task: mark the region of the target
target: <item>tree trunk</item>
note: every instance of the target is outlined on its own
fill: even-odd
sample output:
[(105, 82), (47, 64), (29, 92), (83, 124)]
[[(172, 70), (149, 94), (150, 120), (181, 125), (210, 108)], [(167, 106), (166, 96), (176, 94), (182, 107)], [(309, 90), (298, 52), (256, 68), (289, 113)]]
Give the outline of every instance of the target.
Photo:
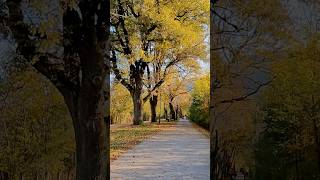
[(0, 170), (0, 180), (9, 180), (9, 177), (8, 173)]
[(60, 172), (59, 170), (57, 173), (57, 175), (56, 179), (59, 180), (60, 180), (60, 175), (61, 177)]
[(171, 116), (171, 118), (175, 120), (175, 119), (176, 116), (174, 107), (171, 101), (169, 104), (169, 105)]
[(83, 66), (79, 89), (67, 90), (62, 87), (58, 88), (63, 95), (71, 115), (73, 122), (76, 144), (76, 180), (104, 180), (110, 178), (109, 159), (109, 142), (110, 129), (109, 94), (110, 90), (109, 88), (108, 75), (109, 70), (105, 68), (103, 49), (99, 49), (92, 39), (93, 37), (88, 36), (84, 41), (84, 45), (80, 47), (80, 54), (81, 66)]
[(176, 110), (176, 112), (175, 115), (176, 113), (175, 120), (178, 120), (179, 116), (180, 118), (179, 113), (179, 109), (177, 105)]
[[(108, 66), (109, 60), (105, 54), (108, 49), (107, 44), (109, 28), (107, 26), (109, 19), (109, 1), (103, 1), (99, 3), (99, 8), (91, 8), (98, 7), (97, 1), (87, 1), (79, 3), (81, 13), (70, 9), (64, 12), (63, 19), (64, 32), (63, 34), (64, 42), (68, 42), (63, 44), (64, 50), (63, 60), (63, 64), (59, 61), (52, 63), (46, 55), (37, 56), (37, 41), (29, 38), (30, 30), (29, 26), (23, 23), (24, 17), (21, 10), (21, 0), (8, 0), (7, 3), (10, 15), (8, 20), (8, 24), (18, 45), (17, 50), (26, 60), (39, 59), (33, 65), (38, 71), (44, 75), (56, 86), (63, 96), (72, 117), (75, 135), (76, 145), (76, 180), (103, 180), (110, 179), (109, 160), (109, 138), (110, 116), (105, 117), (105, 113), (109, 115), (109, 107), (105, 107), (106, 103), (109, 103), (109, 89), (104, 92), (104, 86), (109, 87), (109, 82), (105, 83), (106, 78), (110, 71)], [(98, 13), (96, 9), (101, 9)], [(81, 19), (78, 14), (82, 14)]]
[(314, 119), (313, 120), (314, 138), (315, 136), (315, 144), (317, 156), (318, 170), (320, 173), (320, 141), (317, 123), (317, 119), (315, 117), (311, 116), (310, 118)]
[[(88, 89), (83, 91), (78, 95), (70, 96), (64, 96), (73, 120), (75, 134), (76, 144), (76, 180), (99, 180), (106, 179), (109, 175), (108, 170), (109, 164), (108, 160), (109, 152), (108, 146), (109, 140), (109, 131), (106, 129), (109, 129), (109, 123), (108, 118), (104, 118), (104, 111), (106, 111), (103, 107), (103, 98), (102, 93), (100, 87), (95, 90), (101, 92), (96, 94)], [(94, 95), (98, 95), (95, 98)]]
[(158, 100), (156, 95), (154, 95), (149, 99), (151, 111), (151, 122), (157, 122), (156, 117), (156, 109)]
[(167, 116), (167, 110), (168, 109), (164, 108), (165, 118), (169, 123), (169, 118)]
[(131, 95), (133, 100), (134, 110), (133, 124), (136, 125), (138, 125), (142, 123), (143, 119), (143, 114), (142, 112), (143, 108), (143, 104), (141, 96), (141, 93), (142, 95), (141, 91), (137, 91), (137, 90), (131, 93)]

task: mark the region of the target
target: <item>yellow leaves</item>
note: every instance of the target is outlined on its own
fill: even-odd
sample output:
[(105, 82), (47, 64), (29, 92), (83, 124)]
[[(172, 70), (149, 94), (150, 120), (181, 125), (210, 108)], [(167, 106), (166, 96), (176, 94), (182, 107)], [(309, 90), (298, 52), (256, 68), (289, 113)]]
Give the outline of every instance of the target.
[(110, 114), (111, 112), (111, 117), (114, 123), (127, 123), (131, 121), (131, 116), (133, 109), (133, 105), (130, 93), (129, 92), (124, 86), (119, 83), (114, 83), (112, 84), (111, 93), (111, 109)]
[(143, 9), (148, 10), (153, 9), (154, 8), (156, 4), (154, 3), (157, 3), (153, 0), (144, 0), (143, 3), (142, 7), (143, 5)]
[(41, 41), (40, 44), (40, 51), (46, 52), (44, 51), (46, 51), (55, 45), (56, 45), (60, 42), (61, 38), (60, 34), (57, 32), (54, 32), (46, 34), (46, 39)]
[[(174, 49), (175, 52), (180, 53), (192, 53), (196, 56), (205, 54), (204, 42), (205, 32), (204, 26), (208, 26), (209, 10), (209, 1), (202, 0), (198, 1), (191, 0), (185, 1), (177, 1), (179, 0), (167, 1), (144, 0), (142, 1), (134, 1), (132, 9), (134, 9), (135, 13), (141, 15), (137, 18), (129, 15), (125, 17), (125, 22), (129, 30), (129, 37), (133, 52), (130, 61), (142, 58), (146, 61), (149, 62), (157, 58), (145, 54), (149, 54), (142, 51), (143, 41), (155, 39), (153, 47), (156, 51), (168, 52)], [(152, 24), (156, 24), (157, 28), (148, 34), (144, 33)], [(197, 49), (193, 51), (192, 49)]]
[(205, 98), (209, 97), (210, 89), (210, 76), (211, 75), (207, 74), (201, 77), (197, 80), (195, 82), (193, 87), (193, 91), (192, 93), (193, 97), (200, 98)]
[(148, 55), (144, 50), (140, 49), (139, 59), (140, 58), (141, 58), (146, 62), (151, 62), (154, 58), (153, 57)]

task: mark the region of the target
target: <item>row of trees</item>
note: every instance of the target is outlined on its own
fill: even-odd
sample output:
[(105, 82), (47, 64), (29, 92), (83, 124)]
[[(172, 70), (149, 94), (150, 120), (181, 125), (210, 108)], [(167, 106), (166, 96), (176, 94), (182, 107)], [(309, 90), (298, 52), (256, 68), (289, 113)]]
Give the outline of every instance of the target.
[[(194, 89), (195, 83), (194, 85), (193, 80), (200, 78), (192, 72), (195, 75), (189, 74), (185, 74), (182, 78), (180, 73), (171, 74), (167, 76), (166, 80), (161, 87), (157, 90), (157, 103), (155, 108), (152, 108), (152, 100), (144, 104), (143, 109), (143, 121), (151, 120), (156, 119), (157, 122), (160, 119), (172, 120), (176, 120), (180, 117), (190, 114), (189, 109), (190, 105), (194, 98), (192, 98), (191, 93), (191, 88)], [(129, 91), (119, 82), (115, 81), (112, 85), (111, 92), (111, 124), (119, 124), (123, 123), (128, 124), (132, 123), (133, 116), (133, 102)], [(152, 119), (152, 115), (157, 116)], [(196, 114), (193, 115), (196, 117)]]
[[(158, 101), (160, 88), (172, 73), (178, 73), (180, 69), (185, 69), (196, 68), (197, 60), (206, 58), (205, 29), (208, 23), (209, 3), (204, 1), (197, 2), (193, 1), (158, 1), (124, 1), (118, 0), (112, 2), (113, 7), (111, 19), (112, 69), (116, 79), (120, 83), (129, 91), (132, 98), (134, 115), (133, 120), (133, 124), (140, 124), (143, 119), (142, 111), (144, 103), (149, 101), (151, 112), (151, 121), (156, 122), (156, 112)], [(169, 106), (173, 113), (172, 105)], [(170, 97), (170, 102), (174, 98)]]

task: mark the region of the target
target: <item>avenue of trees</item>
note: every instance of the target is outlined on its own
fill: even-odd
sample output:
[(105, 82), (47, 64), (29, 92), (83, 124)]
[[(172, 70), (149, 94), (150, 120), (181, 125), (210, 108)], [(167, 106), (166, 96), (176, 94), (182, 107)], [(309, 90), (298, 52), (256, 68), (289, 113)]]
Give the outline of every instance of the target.
[(172, 73), (182, 73), (181, 70), (189, 71), (189, 69), (197, 65), (197, 61), (206, 57), (205, 30), (208, 26), (209, 3), (203, 0), (197, 1), (188, 0), (183, 2), (179, 1), (155, 1), (151, 0), (139, 1), (124, 1), (118, 0), (112, 2), (111, 21), (111, 47), (112, 51), (111, 60), (111, 65), (116, 81), (120, 83), (129, 91), (132, 98), (133, 106), (133, 124), (137, 125), (141, 123), (143, 119), (143, 108), (145, 103), (149, 101), (151, 112), (151, 118), (152, 122), (156, 122), (156, 111), (159, 98), (159, 92), (161, 87)]

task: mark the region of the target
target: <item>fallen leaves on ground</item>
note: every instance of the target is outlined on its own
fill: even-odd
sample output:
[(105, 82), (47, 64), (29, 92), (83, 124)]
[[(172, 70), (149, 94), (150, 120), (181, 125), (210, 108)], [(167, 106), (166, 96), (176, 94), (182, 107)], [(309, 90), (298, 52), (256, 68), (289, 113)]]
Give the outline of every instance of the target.
[(110, 133), (111, 138), (110, 151), (110, 155), (111, 161), (113, 161), (117, 159), (121, 154), (132, 148), (136, 145), (140, 143), (144, 140), (160, 131), (173, 128), (175, 126), (176, 122), (161, 122), (161, 124), (153, 124), (131, 125), (123, 125), (112, 127)]

